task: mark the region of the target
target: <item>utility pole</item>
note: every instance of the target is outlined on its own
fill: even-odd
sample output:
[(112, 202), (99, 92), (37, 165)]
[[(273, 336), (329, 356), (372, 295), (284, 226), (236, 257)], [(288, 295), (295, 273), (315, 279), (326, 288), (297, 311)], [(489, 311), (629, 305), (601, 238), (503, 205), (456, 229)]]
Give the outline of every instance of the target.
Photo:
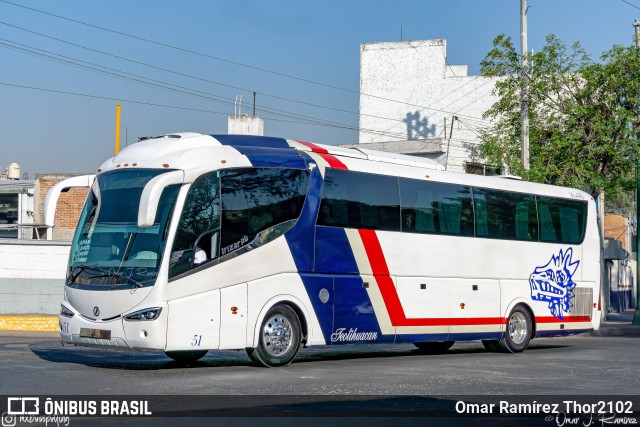
[(120, 128), (121, 104), (117, 102), (116, 107), (116, 119), (115, 140), (115, 152), (116, 156), (119, 153), (120, 149)]
[[(637, 159), (636, 172), (637, 191), (636, 194), (636, 276), (635, 280), (636, 296), (636, 307), (633, 318), (632, 324), (636, 325), (640, 325), (640, 290), (639, 286), (640, 272), (640, 246), (640, 202), (640, 158)], [(633, 24), (635, 28), (636, 53), (640, 56), (640, 20), (635, 19)], [(637, 107), (636, 120), (640, 122), (640, 103)], [(636, 148), (637, 153), (640, 151)], [(640, 133), (638, 136), (640, 140)]]
[(527, 11), (526, 0), (520, 0), (521, 30), (521, 151), (522, 165), (526, 172), (529, 170), (529, 125), (528, 102), (528, 63), (527, 58), (528, 54), (527, 39)]

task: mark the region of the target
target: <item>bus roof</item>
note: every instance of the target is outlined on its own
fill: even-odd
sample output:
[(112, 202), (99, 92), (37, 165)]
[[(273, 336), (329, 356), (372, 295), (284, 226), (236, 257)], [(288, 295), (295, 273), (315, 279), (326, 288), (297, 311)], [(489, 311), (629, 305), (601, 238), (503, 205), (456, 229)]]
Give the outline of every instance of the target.
[(340, 147), (274, 137), (241, 135), (208, 135), (196, 133), (176, 133), (143, 139), (139, 142), (126, 147), (119, 154), (103, 163), (97, 173), (134, 167), (141, 168), (161, 168), (185, 170), (204, 169), (216, 169), (236, 167), (252, 167), (279, 166), (299, 168), (306, 167), (309, 155), (317, 162), (322, 162), (324, 167), (344, 169), (444, 182), (547, 195), (586, 200), (593, 200), (589, 194), (579, 190), (498, 177), (489, 177), (444, 171), (443, 166), (431, 159), (414, 156), (371, 150), (363, 147), (352, 148)]

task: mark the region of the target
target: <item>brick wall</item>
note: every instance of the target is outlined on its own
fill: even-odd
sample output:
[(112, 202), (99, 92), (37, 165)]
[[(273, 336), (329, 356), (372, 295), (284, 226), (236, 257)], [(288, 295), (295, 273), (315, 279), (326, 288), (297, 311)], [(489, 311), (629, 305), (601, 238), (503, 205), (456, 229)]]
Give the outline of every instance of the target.
[[(53, 240), (71, 240), (81, 211), (85, 201), (89, 188), (86, 188), (72, 188), (67, 192), (61, 193), (56, 206), (56, 213), (54, 219)], [(44, 223), (43, 210), (44, 202), (47, 192), (56, 184), (66, 179), (83, 174), (36, 174), (34, 191), (35, 201), (34, 214), (36, 223)]]
[(606, 214), (605, 217), (604, 233), (605, 237), (610, 237), (617, 240), (621, 241), (622, 245), (622, 248), (630, 252), (627, 240), (628, 226), (627, 221), (625, 217), (621, 215), (610, 214)]

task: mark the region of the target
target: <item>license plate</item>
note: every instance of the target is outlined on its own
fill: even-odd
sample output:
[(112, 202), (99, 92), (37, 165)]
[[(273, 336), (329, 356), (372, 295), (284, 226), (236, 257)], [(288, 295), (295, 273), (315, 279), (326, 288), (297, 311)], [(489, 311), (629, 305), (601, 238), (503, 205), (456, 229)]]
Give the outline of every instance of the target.
[(100, 339), (104, 339), (111, 340), (111, 330), (104, 330), (84, 328), (80, 328), (80, 337), (89, 338)]

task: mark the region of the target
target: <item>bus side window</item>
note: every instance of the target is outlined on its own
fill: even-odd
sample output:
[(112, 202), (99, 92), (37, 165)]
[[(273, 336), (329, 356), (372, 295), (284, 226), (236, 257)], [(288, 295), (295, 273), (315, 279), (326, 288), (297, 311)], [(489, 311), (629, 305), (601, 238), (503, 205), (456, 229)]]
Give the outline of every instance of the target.
[(325, 178), (321, 204), (317, 222), (318, 225), (331, 226), (360, 229), (367, 229), (391, 231), (400, 231), (401, 223), (398, 184), (398, 178), (380, 175), (333, 169), (328, 169)]
[(515, 240), (528, 240), (537, 241), (538, 228), (534, 196), (523, 193), (517, 193), (491, 189), (473, 188), (476, 214), (476, 236), (481, 237)]
[(574, 244), (580, 243), (584, 237), (586, 227), (587, 205), (586, 201), (570, 200), (548, 197), (537, 197), (537, 205), (540, 221), (540, 240), (547, 242), (554, 242)]
[(210, 241), (207, 245), (208, 252), (203, 248), (199, 252), (196, 245), (200, 240), (204, 244), (203, 236), (219, 231), (221, 212), (219, 190), (219, 180), (216, 171), (199, 177), (192, 185), (187, 194), (174, 240), (169, 267), (169, 278), (187, 272), (195, 266), (214, 258), (213, 254), (218, 254), (218, 248), (210, 248)]
[(238, 168), (221, 171), (221, 177), (222, 223), (220, 239), (220, 255), (225, 255), (239, 249), (252, 242), (258, 235), (262, 236), (261, 245), (283, 234), (286, 230), (277, 226), (297, 219), (300, 215), (303, 207), (308, 185), (308, 171), (300, 169), (274, 168)]

